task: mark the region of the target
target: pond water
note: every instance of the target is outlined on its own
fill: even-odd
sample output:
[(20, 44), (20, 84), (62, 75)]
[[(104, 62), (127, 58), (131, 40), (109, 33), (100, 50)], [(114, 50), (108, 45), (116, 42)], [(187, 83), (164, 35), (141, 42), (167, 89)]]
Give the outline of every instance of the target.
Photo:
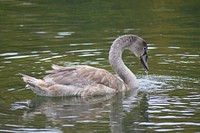
[[(200, 19), (199, 0), (182, 1), (178, 0), (159, 1), (151, 0), (146, 1), (136, 0), (121, 1), (91, 0), (59, 0), (61, 1), (49, 0), (44, 1), (36, 0), (32, 1), (18, 0), (2, 0), (0, 3), (0, 47), (0, 132), (51, 132), (66, 133), (79, 132), (83, 133), (94, 132), (132, 133), (147, 132), (180, 132), (189, 133), (200, 132), (200, 89), (199, 85), (200, 73), (199, 69), (200, 41), (199, 37), (200, 33)], [(124, 34), (135, 34), (140, 36), (146, 40), (149, 47), (149, 66), (150, 70), (148, 75), (144, 72), (138, 60), (128, 51), (123, 54), (123, 58), (125, 63), (135, 74), (138, 78), (140, 85), (137, 93), (133, 92), (111, 96), (87, 98), (72, 97), (52, 98), (48, 98), (36, 96), (31, 90), (25, 89), (25, 85), (22, 81), (18, 73), (22, 73), (41, 78), (45, 75), (45, 71), (51, 69), (51, 64), (55, 64), (69, 66), (83, 64), (103, 68), (111, 72), (113, 72), (108, 62), (108, 53), (110, 45), (115, 38)]]

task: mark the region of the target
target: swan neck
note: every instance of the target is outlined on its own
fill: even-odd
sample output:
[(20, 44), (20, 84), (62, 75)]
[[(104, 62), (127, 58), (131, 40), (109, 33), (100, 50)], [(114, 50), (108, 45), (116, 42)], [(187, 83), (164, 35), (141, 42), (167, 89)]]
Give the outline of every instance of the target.
[(123, 44), (116, 41), (115, 40), (111, 47), (109, 54), (109, 61), (113, 69), (119, 76), (130, 89), (135, 88), (139, 87), (138, 86), (137, 80), (136, 77), (124, 63), (122, 59), (122, 54), (124, 50), (125, 48), (126, 50), (126, 44)]

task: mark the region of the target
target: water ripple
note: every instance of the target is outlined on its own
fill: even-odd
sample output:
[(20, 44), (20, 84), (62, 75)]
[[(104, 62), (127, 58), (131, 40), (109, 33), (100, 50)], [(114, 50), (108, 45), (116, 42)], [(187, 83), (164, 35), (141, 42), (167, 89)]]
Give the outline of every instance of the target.
[(3, 59), (19, 59), (31, 57), (36, 57), (40, 55), (38, 54), (34, 54), (30, 55), (22, 55), (16, 56), (6, 57)]
[(186, 125), (193, 126), (191, 125), (196, 126), (200, 126), (200, 123), (190, 122), (161, 122), (157, 123), (151, 122), (142, 122), (137, 124), (141, 125), (154, 126), (175, 126)]
[(6, 53), (0, 54), (0, 56), (11, 56), (18, 55), (18, 53), (12, 52), (8, 52), (10, 53)]

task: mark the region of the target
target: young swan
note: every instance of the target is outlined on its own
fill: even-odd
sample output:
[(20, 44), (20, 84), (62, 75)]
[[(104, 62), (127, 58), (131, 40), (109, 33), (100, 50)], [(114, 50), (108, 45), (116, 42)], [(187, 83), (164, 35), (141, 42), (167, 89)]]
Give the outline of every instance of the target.
[(124, 49), (128, 49), (136, 55), (140, 59), (145, 71), (148, 71), (147, 58), (148, 57), (147, 52), (147, 45), (145, 41), (141, 38), (135, 35), (124, 35), (117, 38), (113, 43), (110, 49), (109, 56), (109, 61), (113, 69), (116, 73), (121, 79), (115, 76), (106, 70), (89, 66), (83, 65), (68, 67), (59, 66), (55, 65), (52, 66), (53, 70), (47, 71), (49, 74), (42, 79), (38, 79), (22, 74), (22, 78), (29, 88), (38, 95), (43, 96), (55, 97), (60, 96), (81, 96), (85, 97), (88, 96), (103, 95), (120, 92), (132, 89), (138, 89), (138, 83), (136, 78), (134, 74), (127, 68), (122, 59), (122, 53)]

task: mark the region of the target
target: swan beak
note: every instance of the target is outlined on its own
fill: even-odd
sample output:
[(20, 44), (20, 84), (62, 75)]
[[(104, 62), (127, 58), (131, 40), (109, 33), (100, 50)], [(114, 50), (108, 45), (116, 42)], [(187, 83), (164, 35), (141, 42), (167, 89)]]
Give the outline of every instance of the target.
[(145, 71), (148, 71), (149, 70), (147, 61), (148, 55), (146, 54), (142, 56), (141, 55), (140, 60), (142, 65)]

